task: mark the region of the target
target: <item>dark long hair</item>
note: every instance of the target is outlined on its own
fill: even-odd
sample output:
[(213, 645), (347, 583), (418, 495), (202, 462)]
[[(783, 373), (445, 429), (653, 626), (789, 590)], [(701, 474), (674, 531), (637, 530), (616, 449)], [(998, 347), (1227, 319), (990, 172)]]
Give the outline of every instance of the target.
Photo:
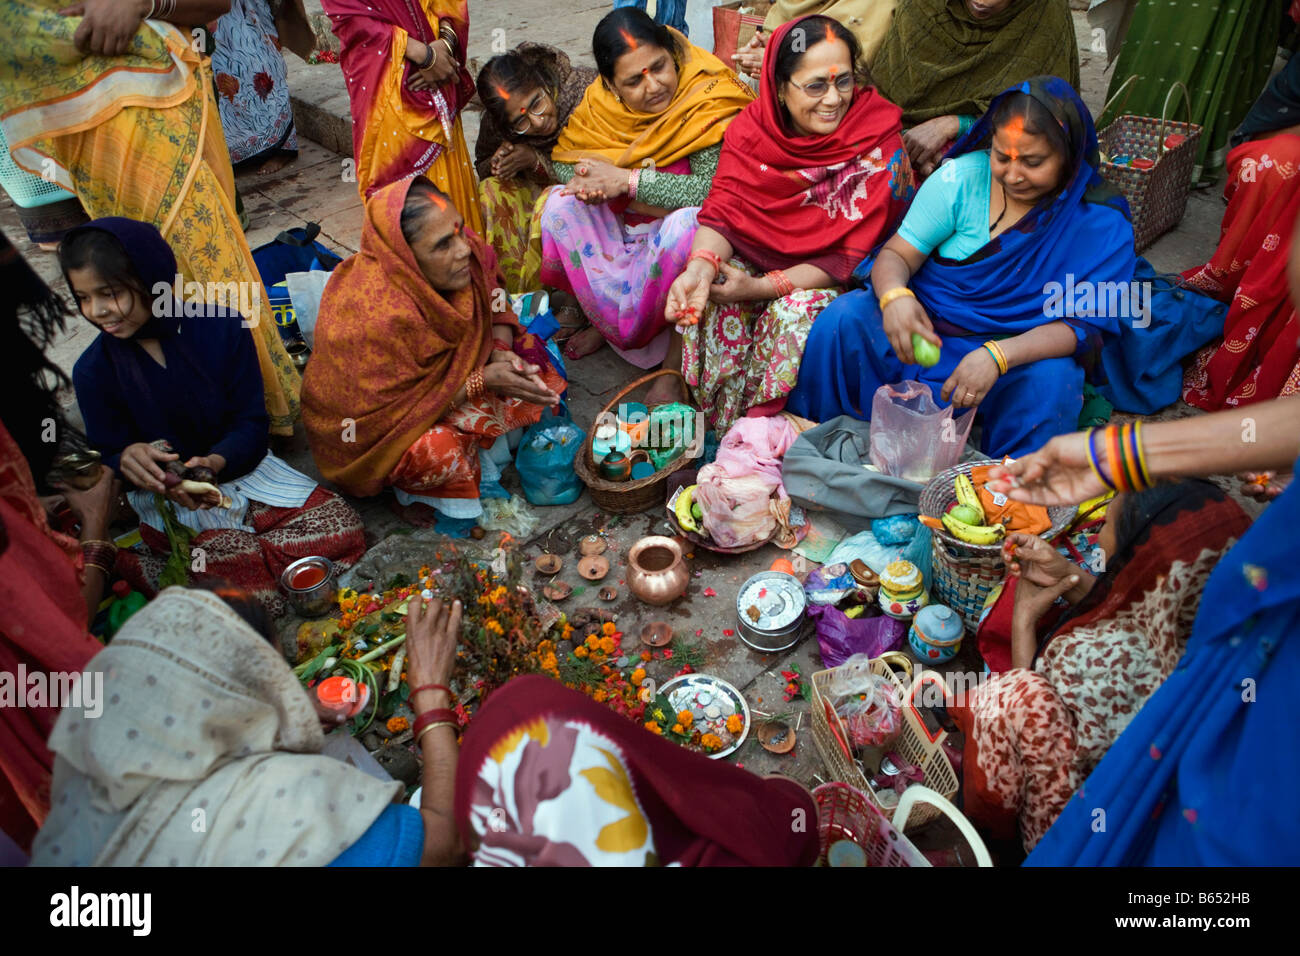
[(65, 280), (71, 289), (70, 270), (92, 267), (107, 285), (125, 290), (132, 298), (131, 304), (115, 303), (124, 314), (131, 312), (137, 301), (149, 302), (149, 294), (131, 259), (120, 241), (110, 233), (101, 229), (88, 228), (71, 231), (60, 244), (58, 252), (59, 261)]
[[(65, 331), (69, 312), (63, 300), (45, 284), (1, 233), (0, 236), (0, 351), (5, 357), (5, 397), (0, 418), (28, 463), (40, 492), (51, 492), (45, 480), (57, 456), (86, 449), (85, 435), (66, 420), (57, 391), (72, 384), (67, 375), (46, 356), (56, 336)], [(54, 441), (47, 441), (50, 423), (54, 423)]]
[(993, 115), (992, 130), (996, 131), (1017, 120), (1021, 123), (1025, 133), (1044, 136), (1051, 147), (1063, 160), (1061, 179), (1056, 188), (1039, 200), (1039, 204), (1049, 203), (1069, 182), (1078, 157), (1073, 156), (1069, 137), (1059, 121), (1039, 99), (1027, 92), (1019, 91), (1008, 95), (1001, 101)]
[(504, 138), (514, 142), (521, 138), (511, 129), (511, 123), (501, 91), (512, 95), (536, 88), (544, 89), (554, 97), (559, 93), (553, 82), (517, 52), (512, 51), (492, 57), (480, 70), (476, 83), (479, 97), (486, 112), (496, 124)]
[(592, 42), (593, 54), (599, 73), (606, 82), (613, 85), (615, 65), (620, 57), (640, 45), (650, 45), (659, 47), (669, 52), (675, 62), (679, 62), (683, 51), (679, 49), (676, 39), (666, 26), (658, 24), (642, 10), (632, 7), (626, 7), (612, 10), (600, 20), (595, 29)]
[(418, 237), (423, 219), (431, 206), (436, 204), (444, 207), (452, 205), (450, 197), (436, 186), (425, 176), (421, 175), (413, 178), (404, 203), (400, 219), (400, 228), (409, 246)]
[(798, 69), (806, 53), (809, 49), (833, 36), (846, 44), (850, 53), (851, 68), (859, 86), (870, 84), (871, 80), (862, 61), (861, 45), (856, 36), (837, 20), (823, 15), (812, 15), (802, 19), (788, 31), (775, 52), (774, 76), (778, 88), (787, 83)]

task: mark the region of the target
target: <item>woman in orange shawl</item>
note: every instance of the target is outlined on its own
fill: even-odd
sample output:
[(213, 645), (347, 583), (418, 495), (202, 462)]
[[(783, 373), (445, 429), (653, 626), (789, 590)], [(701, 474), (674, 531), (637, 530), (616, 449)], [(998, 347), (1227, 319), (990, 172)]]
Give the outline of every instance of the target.
[(363, 198), (389, 183), (424, 174), (452, 200), (476, 234), (484, 231), (472, 159), (463, 136), (460, 112), (475, 94), (475, 84), (466, 69), (469, 15), (466, 0), (323, 0), (322, 5), (341, 44), (341, 61), (351, 104), (357, 184)]
[(567, 354), (576, 358), (600, 348), (602, 336), (629, 362), (647, 368), (663, 361), (669, 344), (663, 308), (671, 282), (686, 264), (696, 228), (696, 214), (712, 184), (726, 127), (754, 96), (723, 62), (635, 8), (616, 9), (599, 21), (593, 37), (593, 52), (601, 78), (591, 85), (568, 122), (552, 154), (556, 179), (567, 187), (551, 191), (542, 214), (542, 283), (573, 294), (595, 330), (578, 334), (570, 341)]
[(544, 350), (533, 336), (521, 334), (516, 318), (492, 292), (505, 286), (493, 252), (465, 223), (456, 206), (424, 176), (383, 186), (367, 201), (360, 251), (336, 268), (322, 298), (314, 351), (303, 385), (303, 416), (314, 458), (323, 475), (353, 495), (372, 496), (393, 485), (402, 504), (421, 501), (455, 519), (478, 516), (479, 450), (514, 428), (539, 421), (542, 406), (557, 404), (564, 381), (543, 358)]

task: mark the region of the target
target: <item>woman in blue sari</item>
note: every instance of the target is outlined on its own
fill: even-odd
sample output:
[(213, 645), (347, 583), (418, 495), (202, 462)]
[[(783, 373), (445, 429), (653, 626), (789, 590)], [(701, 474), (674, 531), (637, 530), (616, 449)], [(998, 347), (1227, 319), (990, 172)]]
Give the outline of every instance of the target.
[[(1128, 291), (1136, 260), (1126, 203), (1099, 177), (1097, 139), (1090, 115), (1072, 86), (1057, 77), (1036, 77), (998, 95), (987, 112), (949, 151), (945, 164), (922, 185), (897, 235), (860, 266), (855, 277), (874, 286), (841, 296), (821, 314), (810, 333), (797, 386), (786, 407), (796, 414), (822, 422), (843, 413), (868, 420), (875, 391), (882, 385), (913, 379), (929, 384), (940, 402), (960, 408), (979, 407), (983, 418), (982, 447), (991, 457), (1032, 451), (1053, 436), (1073, 430), (1082, 405), (1083, 358), (1117, 329), (1117, 320), (1130, 306)], [(915, 335), (942, 349), (933, 367), (918, 366), (913, 349)]]
[[(1290, 801), (1300, 784), (1300, 751), (1288, 740), (1295, 712), (1294, 690), (1300, 680), (1300, 568), (1295, 559), (1295, 530), (1300, 522), (1300, 489), (1293, 482), (1221, 560), (1206, 583), (1187, 648), (1176, 668), (1117, 739), (1028, 858), (1027, 865), (1296, 865), (1300, 860), (1300, 819)], [(1141, 438), (1147, 469), (1153, 478), (1231, 472), (1241, 469), (1284, 469), (1300, 452), (1300, 396), (1251, 406), (1252, 441), (1244, 441), (1242, 412), (1229, 410), (1192, 419), (1146, 424)], [(1011, 464), (991, 487), (1025, 502), (1052, 504), (1083, 501), (1102, 488), (1088, 462), (1088, 435), (1070, 434)]]

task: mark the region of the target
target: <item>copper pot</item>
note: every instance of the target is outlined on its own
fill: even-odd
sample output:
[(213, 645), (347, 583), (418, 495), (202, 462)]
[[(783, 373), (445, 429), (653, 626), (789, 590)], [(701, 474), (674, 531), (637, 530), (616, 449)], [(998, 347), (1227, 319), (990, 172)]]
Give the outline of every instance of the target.
[(666, 605), (682, 596), (687, 588), (689, 577), (681, 545), (673, 538), (652, 535), (641, 539), (628, 552), (628, 586), (633, 595), (643, 602), (655, 606)]

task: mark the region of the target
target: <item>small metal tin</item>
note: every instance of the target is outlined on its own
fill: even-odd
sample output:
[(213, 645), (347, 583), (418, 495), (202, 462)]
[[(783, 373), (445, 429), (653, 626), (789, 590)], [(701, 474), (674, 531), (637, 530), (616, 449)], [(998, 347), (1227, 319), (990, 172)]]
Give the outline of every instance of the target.
[[(286, 594), (290, 605), (302, 617), (319, 617), (328, 613), (334, 607), (335, 579), (335, 569), (331, 560), (322, 556), (310, 556), (295, 561), (286, 567), (281, 576), (280, 581), (281, 588)], [(311, 567), (320, 567), (324, 573), (323, 578), (310, 588), (295, 588), (290, 583), (302, 570)]]
[(741, 639), (753, 649), (769, 653), (787, 650), (798, 642), (804, 625), (807, 602), (802, 584), (793, 575), (776, 571), (765, 571), (751, 576), (741, 587), (735, 600)]

